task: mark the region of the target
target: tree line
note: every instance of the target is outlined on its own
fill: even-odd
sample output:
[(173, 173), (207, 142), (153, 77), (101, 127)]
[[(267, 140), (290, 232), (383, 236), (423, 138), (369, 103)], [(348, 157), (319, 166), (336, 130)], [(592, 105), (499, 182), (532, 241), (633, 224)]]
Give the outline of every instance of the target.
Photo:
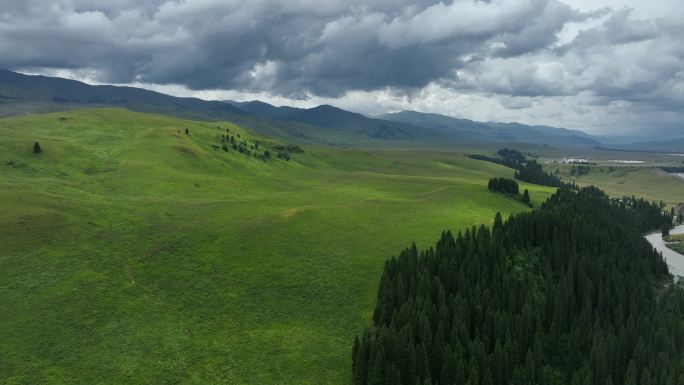
[(684, 384), (684, 290), (674, 284), (663, 259), (641, 235), (673, 220), (658, 205), (639, 200), (625, 204), (612, 200), (594, 186), (580, 189), (561, 188), (537, 210), (512, 216), (505, 221), (497, 213), (492, 227), (474, 227), (456, 235), (443, 231), (435, 247), (420, 252), (414, 244), (386, 263), (380, 282), (372, 324), (354, 342), (352, 354), (353, 385), (462, 385), (530, 385), (667, 385)]
[(499, 192), (507, 194), (515, 195), (519, 195), (519, 187), (518, 183), (514, 180), (506, 178), (491, 178), (488, 183), (488, 189), (491, 191)]
[(531, 203), (528, 189), (525, 189), (520, 196), (520, 189), (518, 183), (514, 180), (506, 178), (491, 178), (488, 183), (488, 187), (489, 191), (502, 193), (513, 197), (519, 200), (528, 205)]
[(474, 159), (481, 160), (503, 165), (516, 170), (514, 175), (516, 179), (529, 183), (552, 187), (560, 187), (567, 186), (558, 177), (544, 171), (543, 167), (535, 159), (528, 159), (522, 152), (512, 149), (502, 149), (496, 152), (499, 157), (493, 157), (475, 154), (468, 156)]
[[(239, 132), (234, 135), (230, 134), (230, 129), (226, 128), (226, 134), (222, 134), (218, 136), (219, 143), (211, 146), (216, 150), (220, 149), (227, 153), (232, 150), (250, 157), (254, 157), (263, 161), (269, 161), (274, 155), (279, 159), (286, 161), (292, 160), (291, 153), (302, 153), (305, 151), (298, 146), (290, 144), (277, 145), (270, 149), (265, 147), (261, 140), (249, 140), (241, 139)], [(186, 134), (189, 135), (188, 129), (186, 128)], [(218, 125), (216, 129), (221, 129)]]
[(581, 165), (577, 166), (572, 166), (570, 173), (571, 176), (577, 176), (577, 177), (589, 174), (591, 169), (589, 166), (585, 165)]

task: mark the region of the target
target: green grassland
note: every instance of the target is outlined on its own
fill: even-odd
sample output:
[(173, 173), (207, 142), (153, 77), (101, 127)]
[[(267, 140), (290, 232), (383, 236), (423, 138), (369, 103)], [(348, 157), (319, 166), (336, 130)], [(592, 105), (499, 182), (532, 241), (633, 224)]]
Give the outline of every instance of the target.
[(684, 234), (679, 234), (677, 235), (672, 235), (667, 237), (666, 240), (670, 243), (667, 243), (667, 246), (673, 250), (680, 253), (684, 253)]
[[(228, 123), (205, 123), (115, 109), (90, 109), (0, 119), (0, 367), (1, 384), (99, 383), (266, 384), (344, 384), (350, 382), (350, 348), (355, 334), (369, 323), (378, 281), (384, 261), (414, 240), (422, 248), (430, 246), (444, 228), (458, 231), (475, 224), (491, 222), (495, 212), (512, 213), (529, 209), (520, 203), (486, 190), (489, 177), (512, 177), (513, 170), (468, 158), (461, 152), (341, 149), (306, 147), (289, 162), (275, 158), (265, 162), (236, 152), (211, 148), (227, 130), (249, 140), (260, 140), (267, 149), (278, 144)], [(524, 184), (536, 205), (551, 193), (551, 189)], [(38, 155), (30, 153), (36, 139), (44, 151)]]
[(662, 201), (671, 206), (684, 202), (684, 180), (673, 175), (664, 172), (657, 167), (647, 166), (608, 165), (602, 164), (589, 167), (589, 174), (573, 177), (570, 173), (572, 165), (565, 165), (549, 164), (544, 166), (548, 172), (555, 173), (557, 169), (561, 178), (568, 181), (573, 181), (580, 185), (596, 185), (612, 196), (633, 195), (654, 201)]

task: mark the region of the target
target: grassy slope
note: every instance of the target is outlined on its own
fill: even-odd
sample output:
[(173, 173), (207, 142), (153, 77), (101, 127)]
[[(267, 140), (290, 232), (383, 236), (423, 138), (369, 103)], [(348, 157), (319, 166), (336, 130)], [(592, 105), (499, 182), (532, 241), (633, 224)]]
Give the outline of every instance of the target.
[(561, 178), (568, 180), (572, 180), (581, 185), (594, 184), (613, 196), (633, 195), (656, 201), (662, 200), (669, 205), (676, 205), (684, 201), (684, 180), (663, 172), (653, 167), (631, 166), (613, 166), (613, 172), (607, 165), (592, 166), (589, 174), (576, 177), (570, 175), (571, 166), (554, 164), (546, 167), (547, 171), (554, 172), (559, 169)]
[[(0, 309), (0, 383), (129, 383), (344, 384), (350, 380), (350, 344), (356, 332), (368, 322), (383, 261), (413, 240), (427, 248), (442, 229), (458, 230), (473, 224), (490, 222), (496, 210), (507, 213), (525, 210), (524, 206), (485, 190), (490, 176), (511, 176), (513, 171), (493, 164), (471, 160), (458, 153), (308, 149), (290, 162), (275, 160), (266, 163), (232, 152), (227, 154), (210, 148), (225, 127), (249, 137), (249, 133), (227, 123), (202, 123), (106, 108), (0, 119)], [(551, 190), (528, 185), (537, 203), (548, 195)], [(45, 152), (37, 157), (30, 152), (34, 140), (39, 140)], [(190, 137), (178, 131), (188, 126)]]
[(683, 233), (678, 235), (673, 235), (668, 237), (668, 242), (672, 242), (667, 244), (668, 247), (673, 250), (680, 253), (684, 253), (684, 237)]

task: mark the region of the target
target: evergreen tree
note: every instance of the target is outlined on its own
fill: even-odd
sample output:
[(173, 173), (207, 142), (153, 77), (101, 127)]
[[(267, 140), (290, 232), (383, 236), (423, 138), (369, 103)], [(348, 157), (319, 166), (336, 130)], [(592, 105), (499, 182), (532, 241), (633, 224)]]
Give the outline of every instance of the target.
[[(524, 154), (516, 150), (508, 149), (502, 149), (496, 153), (502, 158), (491, 157), (480, 155), (469, 155), (474, 159), (487, 161), (503, 165), (515, 169), (515, 179), (521, 180), (527, 182), (552, 187), (562, 187), (567, 186), (556, 175), (550, 174), (544, 171), (543, 167), (539, 163), (534, 160), (527, 159)], [(588, 173), (588, 166), (586, 171)]]
[(36, 154), (40, 154), (42, 151), (42, 149), (38, 142), (36, 141), (34, 144), (33, 149), (33, 153)]
[(667, 224), (663, 224), (661, 229), (662, 237), (664, 238), (669, 236), (670, 234), (670, 229), (671, 225), (666, 223)]
[(354, 344), (352, 355), (353, 383), (397, 385), (432, 384), (548, 384), (553, 385), (592, 384), (680, 384), (684, 376), (684, 289), (672, 283), (665, 261), (642, 236), (643, 232), (672, 223), (671, 211), (664, 214), (660, 204), (634, 198), (613, 201), (595, 187), (567, 188), (560, 189), (535, 211), (511, 216), (505, 223), (498, 213), (491, 231), (484, 226), (474, 227), (454, 236), (449, 231), (443, 232), (434, 248), (419, 252), (414, 244), (386, 263), (380, 282), (372, 326)]
[(503, 224), (503, 222), (502, 217), (500, 212), (497, 212), (494, 219), (493, 227), (493, 231), (497, 231), (496, 230), (501, 228)]
[(522, 196), (522, 202), (526, 204), (530, 204), (530, 198), (528, 189), (525, 189)]

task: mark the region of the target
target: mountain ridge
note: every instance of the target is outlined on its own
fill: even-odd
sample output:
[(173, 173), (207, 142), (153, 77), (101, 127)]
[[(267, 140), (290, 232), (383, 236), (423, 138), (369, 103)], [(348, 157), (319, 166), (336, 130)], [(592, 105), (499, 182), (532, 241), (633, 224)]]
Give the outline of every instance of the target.
[[(431, 131), (422, 133), (432, 135), (436, 138), (454, 140), (525, 143), (556, 146), (594, 146), (601, 145), (600, 141), (581, 131), (549, 126), (536, 125), (531, 126), (513, 122), (509, 123), (497, 122), (481, 122), (432, 113), (424, 113), (413, 111), (404, 111), (373, 116), (367, 116), (328, 105), (321, 105), (311, 108), (299, 108), (287, 106), (275, 106), (261, 101), (256, 100), (243, 102), (231, 101), (226, 102), (251, 114), (264, 118), (270, 118), (311, 124), (328, 128), (339, 128), (346, 125), (339, 122), (346, 121), (347, 125), (361, 125), (363, 120), (367, 125), (380, 124), (386, 125), (390, 122), (402, 124), (398, 129), (403, 128), (411, 132), (418, 127)], [(318, 116), (321, 111), (337, 116), (335, 121), (323, 120)]]
[(509, 141), (519, 143), (526, 143), (556, 145), (567, 144), (583, 146), (592, 146), (601, 145), (600, 141), (581, 131), (549, 126), (537, 125), (529, 125), (513, 122), (481, 122), (438, 114), (405, 110), (399, 112), (380, 115), (379, 117), (383, 119), (435, 128), (443, 130), (450, 130), (458, 132), (465, 138), (472, 138), (476, 137), (481, 140), (500, 141)]
[(121, 107), (140, 112), (154, 112), (190, 119), (209, 121), (224, 120), (245, 126), (265, 135), (295, 142), (340, 146), (375, 145), (385, 146), (389, 145), (410, 146), (418, 144), (432, 146), (447, 146), (451, 143), (475, 141), (509, 143), (525, 143), (558, 147), (591, 147), (602, 143), (581, 131), (547, 126), (530, 126), (518, 123), (480, 122), (434, 114), (406, 111), (371, 117), (326, 104), (307, 109), (288, 106), (277, 107), (262, 101), (237, 102), (233, 101), (210, 101), (197, 98), (183, 98), (134, 87), (106, 85), (92, 85), (74, 80), (38, 75), (27, 75), (7, 70), (0, 70), (0, 116), (58, 111), (78, 108), (99, 107)]

